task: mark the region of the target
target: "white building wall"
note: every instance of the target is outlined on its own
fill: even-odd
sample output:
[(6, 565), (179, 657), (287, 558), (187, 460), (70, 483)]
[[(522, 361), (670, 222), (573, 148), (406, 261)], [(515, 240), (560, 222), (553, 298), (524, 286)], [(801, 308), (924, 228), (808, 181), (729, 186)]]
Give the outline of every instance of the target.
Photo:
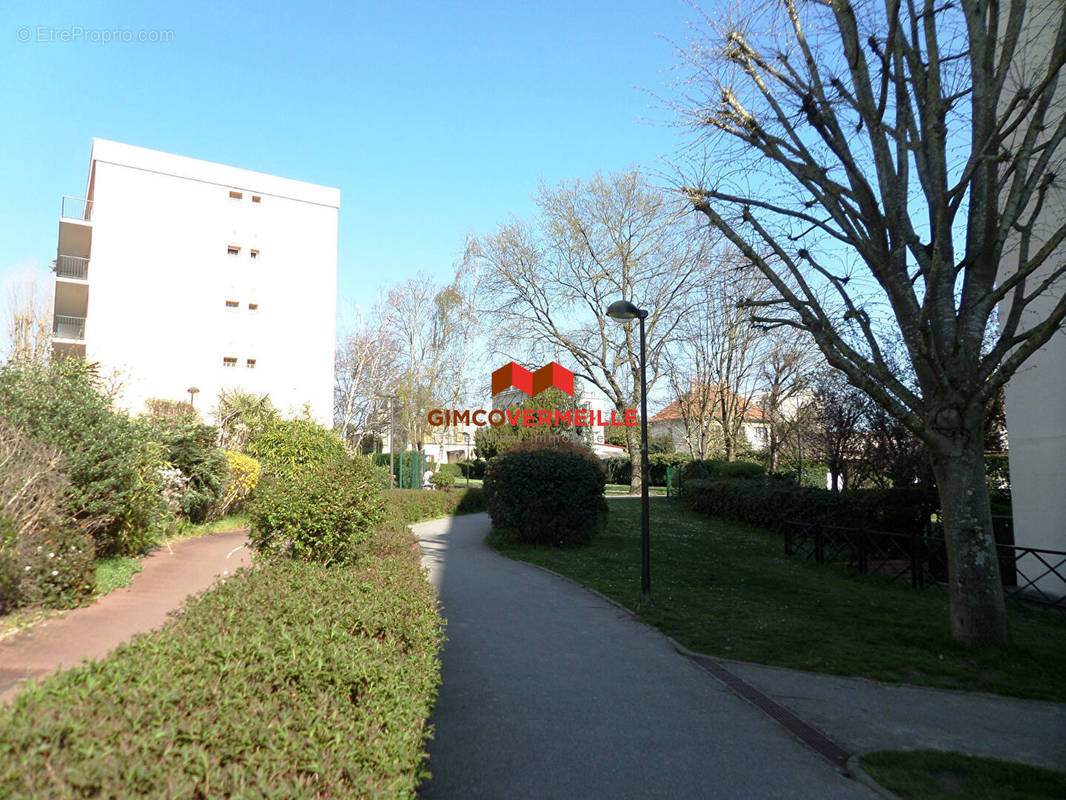
[[(94, 140), (90, 193), (93, 204), (93, 230), (85, 337), (87, 359), (99, 361), (106, 371), (117, 370), (127, 382), (122, 404), (136, 413), (148, 398), (188, 399), (187, 388), (199, 387), (196, 404), (201, 413), (211, 414), (220, 389), (238, 388), (267, 395), (286, 414), (298, 413), (306, 404), (317, 421), (332, 426), (335, 325), (338, 190), (100, 140)], [(223, 366), (226, 357), (237, 359), (234, 367)], [(229, 246), (240, 247), (239, 255), (228, 255)], [(240, 191), (242, 199), (231, 199), (229, 191)]]
[[(1012, 496), (1013, 523), (1016, 545), (1066, 551), (1066, 333), (1061, 330), (1016, 373), (1006, 386), (1006, 404)], [(1062, 7), (1056, 3), (1033, 3), (1030, 10), (1031, 17), (1019, 51), (1017, 70), (1022, 75), (1037, 61), (1045, 59), (1055, 42), (1055, 26), (1049, 23)], [(1066, 220), (1066, 196), (1061, 181), (1057, 181), (1049, 193), (1032, 246), (1033, 252), (1040, 245), (1042, 237)], [(1033, 302), (1023, 316), (1021, 330), (1047, 317), (1050, 310), (1063, 295), (1064, 287), (1061, 278), (1053, 289)], [(1066, 247), (1060, 247), (1055, 255), (1048, 259), (1043, 275), (1039, 272), (1027, 282), (1030, 287), (1036, 285), (1049, 269), (1060, 266), (1066, 256)], [(1019, 561), (1019, 568), (1031, 578), (1044, 572), (1045, 568), (1029, 556)], [(1063, 587), (1058, 579), (1050, 576), (1037, 584), (1047, 591), (1062, 593)], [(1001, 265), (1001, 274), (1008, 274), (1017, 267), (1017, 253), (1009, 252)], [(1061, 79), (1056, 99), (1060, 107), (1066, 102), (1066, 90)], [(1009, 313), (1009, 300), (1000, 306), (1001, 320)], [(1050, 119), (1058, 121), (1053, 110)]]

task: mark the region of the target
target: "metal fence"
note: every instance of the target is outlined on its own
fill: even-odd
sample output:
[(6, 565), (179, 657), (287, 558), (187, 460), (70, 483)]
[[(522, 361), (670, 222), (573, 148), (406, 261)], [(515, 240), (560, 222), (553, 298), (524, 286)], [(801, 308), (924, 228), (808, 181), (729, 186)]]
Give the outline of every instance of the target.
[(57, 338), (83, 340), (85, 332), (85, 317), (79, 317), (60, 315), (55, 315), (53, 331), (53, 335)]
[(74, 256), (64, 255), (57, 256), (55, 271), (58, 277), (65, 278), (87, 280), (89, 259)]
[[(787, 522), (784, 527), (785, 553), (820, 563), (838, 563), (857, 570), (864, 575), (881, 575), (895, 581), (906, 581), (916, 588), (928, 584), (944, 585), (947, 580), (947, 556), (943, 537), (928, 534), (888, 532), (801, 522)], [(1000, 572), (1006, 594), (1066, 610), (1066, 552), (997, 543)], [(1003, 540), (1005, 531), (999, 530), (996, 539)], [(1001, 520), (996, 520), (996, 525), (1005, 525)]]

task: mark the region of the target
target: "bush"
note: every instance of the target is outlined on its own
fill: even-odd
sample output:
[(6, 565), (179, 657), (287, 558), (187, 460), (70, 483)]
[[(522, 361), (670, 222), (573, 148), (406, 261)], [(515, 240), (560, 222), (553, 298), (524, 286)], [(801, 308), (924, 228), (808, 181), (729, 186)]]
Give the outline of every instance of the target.
[(71, 483), (62, 470), (63, 456), (59, 449), (30, 440), (11, 425), (0, 419), (0, 508), (12, 527), (11, 535), (14, 541), (22, 533), (38, 527), (59, 525), (72, 522), (67, 506), (66, 495)]
[(83, 531), (73, 527), (44, 526), (33, 529), (19, 536), (13, 551), (18, 578), (18, 605), (40, 605), (56, 608), (67, 608), (79, 605), (92, 597), (95, 589), (94, 570), (94, 549), (91, 537)]
[(750, 479), (712, 480), (691, 479), (683, 484), (683, 496), (688, 506), (697, 512), (780, 531), (787, 522), (810, 523), (888, 532), (923, 533), (935, 504), (932, 497), (919, 488), (870, 489), (841, 492), (801, 487), (778, 481), (770, 482)]
[(455, 482), (455, 476), (449, 472), (437, 471), (430, 476), (430, 482), (435, 488), (446, 491), (450, 490)]
[(462, 476), (462, 470), (458, 463), (445, 463), (439, 465), (436, 474), (442, 474), (451, 475), (455, 480)]
[(261, 474), (260, 463), (248, 455), (226, 449), (223, 453), (226, 463), (227, 475), (225, 483), (218, 502), (218, 506), (215, 515), (219, 517), (239, 510), (250, 497), (258, 484)]
[(368, 459), (345, 457), (325, 464), (309, 466), (301, 470), (269, 479), (260, 486), (248, 508), (252, 526), (249, 537), (253, 550), (267, 559), (287, 558), (331, 564), (351, 561), (357, 554), (356, 547), (366, 541), (383, 518), (383, 504), (377, 472)]
[[(666, 472), (668, 468), (688, 464), (691, 460), (688, 454), (677, 452), (649, 454), (649, 486), (666, 486)], [(631, 462), (628, 456), (613, 456), (603, 461), (607, 474), (607, 482), (613, 484), (629, 485), (631, 483), (632, 467)]]
[(741, 461), (729, 461), (720, 459), (692, 460), (684, 466), (681, 476), (683, 484), (690, 480), (714, 480), (745, 479), (762, 477), (765, 473), (764, 465), (755, 462)]
[(225, 488), (227, 476), (227, 464), (225, 454), (215, 446), (218, 436), (218, 429), (201, 423), (196, 416), (177, 416), (149, 418), (146, 422), (150, 436), (165, 447), (165, 458), (170, 466), (179, 470), (187, 481), (179, 499), (180, 511), (191, 523), (202, 523), (217, 511), (219, 500)]
[(429, 492), (413, 489), (389, 489), (384, 492), (386, 522), (405, 525), (436, 518), (484, 511), (486, 507), (483, 491), (477, 488), (469, 488), (446, 493), (438, 492)]
[(605, 486), (605, 472), (595, 455), (587, 448), (569, 442), (543, 443), (535, 450), (530, 440), (498, 457), (489, 462), (484, 485), (487, 506), (495, 530), (505, 537), (521, 543), (559, 546), (587, 544), (606, 523), (607, 504), (603, 494)]
[(60, 467), (63, 457), (56, 448), (31, 441), (5, 422), (0, 421), (0, 613), (6, 613), (16, 607), (29, 604), (62, 607), (77, 605), (92, 592), (93, 543), (90, 536), (78, 527), (68, 510), (66, 494), (70, 484)]
[(0, 368), (0, 417), (33, 441), (57, 448), (64, 454), (64, 469), (71, 482), (65, 494), (67, 511), (92, 533), (97, 551), (102, 554), (143, 552), (154, 540), (153, 528), (166, 512), (158, 473), (163, 464), (159, 453), (141, 430), (126, 415), (116, 412), (109, 397), (100, 390), (94, 366), (75, 359), (56, 359), (44, 364), (9, 363)]
[(347, 453), (340, 439), (331, 431), (312, 421), (304, 419), (287, 420), (271, 419), (262, 423), (262, 427), (246, 445), (245, 452), (259, 462), (264, 473), (275, 476), (293, 475), (306, 468), (331, 464), (347, 458)]
[(461, 470), (463, 477), (473, 479), (484, 479), (487, 462), (482, 459), (477, 459), (457, 462)]
[(424, 768), (424, 740), (439, 678), (440, 620), (432, 587), (422, 577), (410, 534), (395, 531), (379, 540), (390, 552), (375, 547), (356, 569), (287, 561), (240, 572), (187, 603), (167, 627), (138, 637), (103, 660), (58, 673), (24, 689), (0, 715), (0, 796), (57, 800), (78, 797), (222, 798), (235, 797), (333, 798), (344, 797), (413, 797)]

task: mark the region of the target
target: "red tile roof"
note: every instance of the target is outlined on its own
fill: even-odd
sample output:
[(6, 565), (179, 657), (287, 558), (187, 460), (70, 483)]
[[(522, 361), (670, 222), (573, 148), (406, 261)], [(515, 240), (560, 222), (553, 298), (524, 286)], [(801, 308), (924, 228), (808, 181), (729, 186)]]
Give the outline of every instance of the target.
[[(688, 403), (692, 409), (692, 415), (698, 413), (699, 405), (705, 402), (712, 410), (713, 416), (720, 416), (720, 411), (718, 405), (718, 387), (709, 387), (709, 391), (705, 398), (693, 398), (691, 392), (687, 394), (677, 401), (671, 403), (649, 419), (650, 422), (661, 422), (675, 420), (683, 419), (681, 401)], [(767, 416), (764, 410), (749, 399), (739, 398), (740, 404), (747, 403), (744, 415), (744, 420), (750, 422), (767, 422)]]

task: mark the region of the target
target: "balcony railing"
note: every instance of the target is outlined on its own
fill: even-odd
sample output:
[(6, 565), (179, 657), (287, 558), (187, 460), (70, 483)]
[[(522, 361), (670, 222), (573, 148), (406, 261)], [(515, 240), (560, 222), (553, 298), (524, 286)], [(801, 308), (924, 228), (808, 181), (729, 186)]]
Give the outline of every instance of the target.
[(55, 315), (54, 322), (53, 334), (55, 338), (66, 339), (83, 340), (85, 332), (85, 317), (80, 317), (61, 315)]
[(84, 199), (67, 196), (63, 196), (61, 204), (61, 217), (71, 219), (79, 219), (88, 221), (92, 221), (92, 213), (93, 201)]
[(63, 278), (82, 280), (87, 280), (89, 259), (80, 257), (65, 255), (58, 255), (56, 262), (55, 271), (58, 277)]

